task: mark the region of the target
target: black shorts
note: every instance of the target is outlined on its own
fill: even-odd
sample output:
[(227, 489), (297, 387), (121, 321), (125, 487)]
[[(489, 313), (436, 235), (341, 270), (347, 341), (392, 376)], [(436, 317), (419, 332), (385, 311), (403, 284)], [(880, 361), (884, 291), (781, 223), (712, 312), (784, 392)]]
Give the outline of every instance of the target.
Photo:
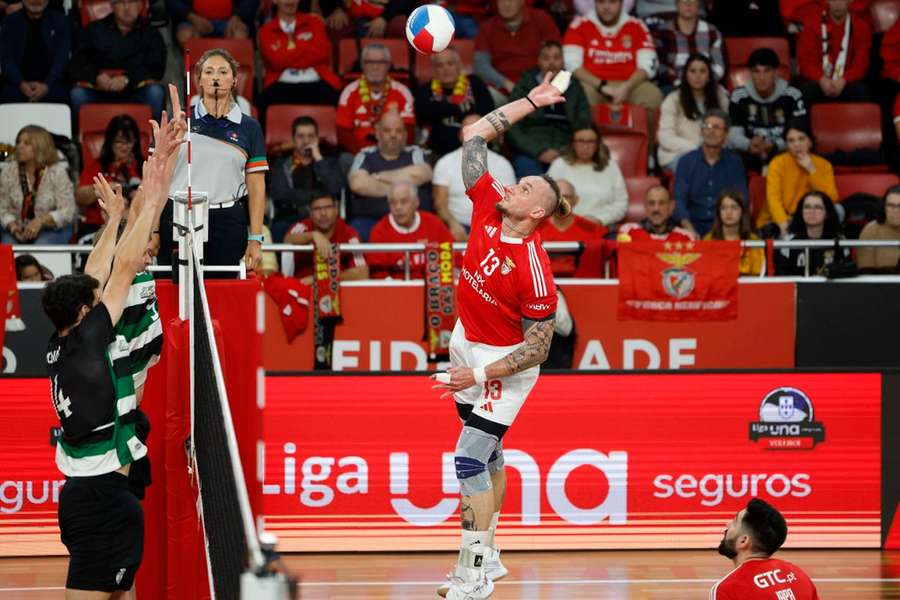
[(66, 585), (70, 589), (111, 592), (131, 589), (142, 557), (144, 538), (144, 522), (142, 506), (130, 490), (128, 477), (115, 472), (95, 477), (69, 477), (61, 492), (58, 513), (61, 539), (71, 555)]

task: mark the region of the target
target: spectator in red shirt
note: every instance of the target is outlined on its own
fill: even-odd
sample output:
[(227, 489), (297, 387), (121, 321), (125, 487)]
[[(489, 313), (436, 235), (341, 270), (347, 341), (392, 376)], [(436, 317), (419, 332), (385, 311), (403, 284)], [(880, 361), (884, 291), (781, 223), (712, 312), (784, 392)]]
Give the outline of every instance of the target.
[[(454, 238), (442, 220), (432, 213), (418, 210), (419, 202), (416, 186), (408, 182), (399, 182), (393, 184), (388, 195), (389, 214), (376, 223), (371, 231), (369, 242), (374, 243), (402, 243), (453, 242)], [(405, 278), (405, 255), (401, 251), (391, 253), (373, 253), (369, 259), (373, 278)], [(411, 279), (424, 279), (425, 259), (424, 252), (409, 253)]]
[(324, 23), (318, 15), (306, 14), (298, 11), (299, 0), (274, 0), (277, 10), (276, 16), (259, 29), (258, 42), (265, 71), (262, 94), (260, 104), (262, 108), (276, 104), (291, 104), (295, 103), (333, 105), (337, 103), (341, 81), (331, 68), (331, 47)]
[(340, 96), (336, 117), (339, 143), (348, 151), (355, 154), (366, 147), (375, 144), (375, 123), (386, 113), (394, 111), (400, 115), (407, 128), (407, 140), (415, 122), (414, 103), (412, 94), (407, 86), (390, 78), (389, 74), (392, 64), (389, 48), (381, 44), (369, 44), (362, 50), (361, 57), (362, 76), (345, 87)]
[(821, 12), (817, 11), (805, 21), (797, 42), (797, 54), (800, 77), (803, 83), (799, 86), (808, 106), (823, 101), (865, 101), (868, 97), (868, 91), (863, 81), (868, 69), (872, 32), (870, 25), (863, 19), (849, 12), (850, 0), (827, 0), (827, 7)]
[(763, 500), (753, 497), (728, 525), (717, 551), (733, 562), (736, 568), (711, 588), (709, 600), (818, 600), (817, 590), (808, 575), (796, 565), (771, 557), (783, 544), (787, 535), (787, 524), (778, 510)]
[[(540, 228), (541, 238), (544, 242), (576, 242), (589, 243), (600, 242), (609, 230), (607, 228), (575, 214), (574, 210), (564, 217), (554, 214)], [(576, 277), (581, 256), (571, 253), (551, 253), (550, 258), (551, 267), (554, 277)], [(556, 179), (560, 190), (561, 198), (568, 200), (573, 209), (578, 202), (578, 197), (573, 186), (569, 181), (562, 179)]]
[(189, 39), (199, 37), (213, 37), (237, 39), (247, 39), (258, 8), (258, 0), (165, 0), (167, 11), (176, 24), (175, 37), (179, 46), (183, 46)]
[(696, 237), (693, 232), (679, 227), (677, 223), (672, 216), (675, 209), (675, 204), (667, 188), (659, 185), (650, 188), (646, 193), (644, 204), (646, 217), (638, 223), (633, 222), (624, 224), (619, 227), (617, 240), (621, 242), (657, 240), (662, 241), (694, 241)]
[[(318, 192), (310, 203), (310, 217), (295, 224), (285, 237), (284, 244), (313, 244), (317, 253), (324, 257), (331, 256), (331, 244), (361, 243), (356, 231), (339, 217), (338, 199), (326, 193)], [(342, 280), (353, 280), (368, 279), (369, 270), (362, 253), (341, 252), (341, 271), (340, 276)], [(311, 284), (313, 279), (313, 254), (309, 252), (295, 252), (293, 256), (294, 262), (294, 275), (304, 283)]]
[(602, 102), (619, 108), (624, 102), (646, 108), (651, 131), (654, 131), (655, 114), (663, 99), (660, 89), (650, 81), (655, 76), (657, 68), (657, 56), (653, 40), (645, 24), (639, 20), (628, 15), (623, 9), (621, 0), (595, 0), (595, 10), (584, 17), (576, 17), (572, 22), (563, 39), (565, 66), (581, 83), (592, 106)]
[(534, 67), (534, 57), (538, 55), (544, 42), (548, 40), (560, 41), (559, 31), (550, 15), (546, 11), (525, 7), (525, 0), (497, 0), (497, 14), (482, 23), (475, 41), (474, 69), (476, 74), (489, 85), (496, 104), (501, 105), (506, 103), (510, 94), (524, 71)]

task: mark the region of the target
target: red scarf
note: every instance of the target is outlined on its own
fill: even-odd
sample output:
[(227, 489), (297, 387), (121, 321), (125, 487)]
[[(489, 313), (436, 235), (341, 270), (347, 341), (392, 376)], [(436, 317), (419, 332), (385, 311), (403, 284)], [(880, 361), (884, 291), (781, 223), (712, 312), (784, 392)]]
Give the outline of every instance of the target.
[(35, 196), (40, 184), (46, 169), (42, 168), (36, 171), (33, 188), (28, 183), (27, 172), (23, 165), (19, 165), (20, 186), (22, 191), (23, 199), (20, 214), (21, 222), (26, 223), (35, 218)]

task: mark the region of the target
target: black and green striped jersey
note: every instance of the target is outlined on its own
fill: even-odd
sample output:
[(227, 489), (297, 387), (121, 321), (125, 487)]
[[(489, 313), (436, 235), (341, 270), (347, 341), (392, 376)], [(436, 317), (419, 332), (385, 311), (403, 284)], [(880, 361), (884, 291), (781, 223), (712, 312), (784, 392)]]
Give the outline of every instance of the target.
[(131, 285), (123, 313), (115, 327), (116, 335), (122, 337), (128, 345), (135, 390), (142, 387), (146, 380), (148, 370), (159, 361), (163, 343), (163, 331), (157, 305), (155, 280), (150, 272), (137, 273)]

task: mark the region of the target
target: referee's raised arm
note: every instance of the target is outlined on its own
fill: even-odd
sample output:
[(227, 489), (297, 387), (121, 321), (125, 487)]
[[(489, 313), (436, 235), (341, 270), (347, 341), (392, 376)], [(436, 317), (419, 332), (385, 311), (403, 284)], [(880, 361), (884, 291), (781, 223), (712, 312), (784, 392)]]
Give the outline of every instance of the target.
[(472, 187), (487, 169), (487, 144), (499, 135), (508, 130), (516, 123), (539, 108), (565, 101), (564, 94), (550, 83), (551, 73), (547, 73), (543, 81), (522, 98), (506, 104), (496, 109), (472, 124), (463, 128), (462, 174), (466, 189)]

